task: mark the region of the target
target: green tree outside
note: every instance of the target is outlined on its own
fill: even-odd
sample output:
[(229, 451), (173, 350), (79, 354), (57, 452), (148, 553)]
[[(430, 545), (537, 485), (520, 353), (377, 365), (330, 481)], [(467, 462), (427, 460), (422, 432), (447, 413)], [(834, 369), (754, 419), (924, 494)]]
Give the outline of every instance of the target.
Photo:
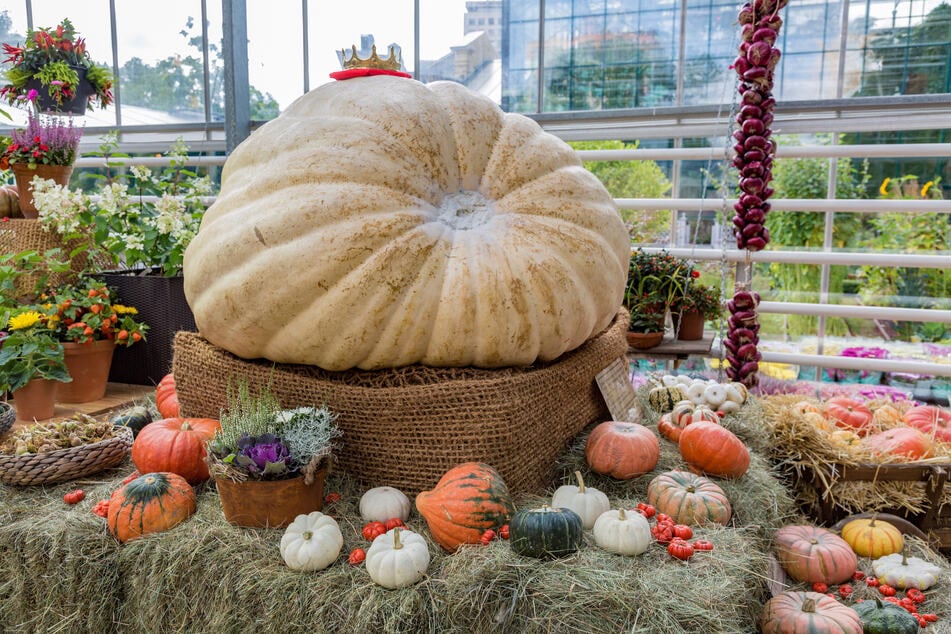
[[(671, 184), (665, 173), (655, 161), (586, 161), (582, 164), (598, 178), (614, 198), (662, 198), (671, 190)], [(634, 243), (647, 243), (657, 241), (658, 236), (669, 230), (672, 212), (668, 210), (655, 211), (625, 209), (620, 212)], [(575, 150), (611, 150), (634, 149), (638, 148), (638, 142), (610, 141), (578, 141), (569, 143)]]

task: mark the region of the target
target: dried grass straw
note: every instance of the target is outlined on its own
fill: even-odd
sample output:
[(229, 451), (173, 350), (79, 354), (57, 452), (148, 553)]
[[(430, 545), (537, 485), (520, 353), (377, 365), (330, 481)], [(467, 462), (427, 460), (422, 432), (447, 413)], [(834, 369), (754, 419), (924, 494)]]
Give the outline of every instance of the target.
[[(801, 411), (799, 404), (807, 403), (822, 411), (824, 405), (821, 401), (799, 395), (778, 395), (763, 398), (764, 421), (772, 437), (769, 447), (769, 455), (789, 480), (799, 503), (808, 509), (818, 509), (821, 500), (826, 497), (838, 514), (899, 510), (912, 514), (924, 513), (930, 508), (925, 482), (847, 481), (836, 478), (840, 466), (877, 465), (904, 463), (945, 465), (951, 463), (951, 444), (936, 442), (932, 458), (915, 461), (903, 456), (885, 456), (872, 452), (854, 437), (840, 430), (816, 426), (816, 419)], [(907, 402), (892, 402), (887, 399), (876, 399), (867, 403), (874, 415), (871, 433), (900, 426), (898, 418), (914, 404)], [(939, 515), (946, 505), (951, 505), (951, 487), (945, 486), (939, 504)]]
[[(288, 570), (279, 555), (280, 530), (241, 529), (226, 523), (213, 485), (200, 485), (197, 515), (170, 531), (120, 545), (106, 532), (105, 521), (90, 513), (96, 501), (107, 498), (132, 467), (130, 463), (99, 478), (40, 489), (0, 487), (0, 610), (8, 631), (186, 632), (205, 631), (312, 631), (481, 633), (498, 632), (625, 632), (677, 634), (753, 632), (767, 593), (769, 533), (795, 516), (792, 501), (771, 472), (764, 457), (754, 452), (751, 470), (738, 481), (715, 480), (728, 492), (735, 510), (732, 526), (697, 528), (695, 536), (713, 541), (717, 547), (684, 563), (669, 556), (659, 544), (637, 557), (614, 556), (596, 547), (589, 531), (579, 553), (549, 562), (513, 555), (506, 541), (464, 548), (449, 556), (430, 540), (432, 562), (426, 579), (410, 588), (390, 592), (372, 583), (364, 566), (350, 567), (345, 560), (351, 548), (368, 546), (360, 534), (359, 499), (365, 486), (344, 472), (332, 472), (324, 492), (341, 492), (342, 500), (324, 509), (336, 517), (344, 535), (344, 548), (338, 560), (323, 572), (301, 573)], [(587, 471), (583, 455), (584, 440), (594, 424), (581, 433), (556, 463), (561, 477), (551, 487), (570, 481), (569, 474), (580, 468), (588, 485), (605, 491), (616, 505), (631, 506), (646, 499), (646, 486), (655, 474), (684, 465), (673, 443), (661, 439), (662, 455), (655, 471), (633, 480), (617, 481)], [(725, 423), (755, 445), (757, 406), (726, 418)], [(550, 500), (551, 489), (517, 497), (519, 508), (537, 507)], [(83, 486), (87, 498), (74, 508), (63, 505), (61, 495), (75, 486)], [(430, 539), (425, 522), (413, 511), (408, 526)], [(657, 417), (648, 411), (642, 421), (652, 427)]]

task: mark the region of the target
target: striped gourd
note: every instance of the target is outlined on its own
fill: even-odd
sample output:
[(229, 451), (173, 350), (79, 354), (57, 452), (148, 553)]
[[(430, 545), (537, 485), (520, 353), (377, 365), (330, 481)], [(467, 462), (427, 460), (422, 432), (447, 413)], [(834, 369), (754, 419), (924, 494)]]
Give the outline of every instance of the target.
[(678, 402), (685, 399), (686, 397), (682, 389), (677, 386), (665, 386), (653, 388), (648, 394), (648, 402), (652, 409), (658, 412), (662, 413), (671, 411)]
[(858, 613), (850, 607), (827, 595), (813, 592), (787, 591), (776, 595), (765, 604), (761, 619), (760, 634), (780, 634), (824, 632), (842, 634), (863, 634), (863, 625)]
[(858, 564), (857, 556), (848, 543), (835, 533), (827, 529), (807, 524), (783, 526), (774, 532), (774, 542), (777, 559), (787, 574), (796, 581), (812, 583), (821, 582), (831, 585), (845, 582), (851, 578)]
[(514, 511), (514, 506), (505, 482), (495, 469), (485, 463), (469, 462), (457, 466), (447, 471), (432, 490), (419, 493), (415, 501), (416, 508), (427, 523), (434, 540), (447, 551), (453, 552), (463, 543), (478, 543), (485, 530), (498, 528), (508, 522)]
[(654, 506), (658, 512), (667, 514), (680, 524), (697, 525), (712, 523), (727, 524), (733, 511), (724, 491), (717, 485), (707, 478), (683, 470), (674, 470), (657, 475), (648, 486), (648, 503)]

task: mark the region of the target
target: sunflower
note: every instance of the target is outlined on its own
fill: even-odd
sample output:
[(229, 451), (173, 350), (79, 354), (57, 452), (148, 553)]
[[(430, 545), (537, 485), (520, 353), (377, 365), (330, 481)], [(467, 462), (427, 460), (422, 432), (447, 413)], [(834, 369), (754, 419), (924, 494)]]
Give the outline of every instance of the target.
[(9, 320), (9, 326), (10, 330), (20, 330), (30, 328), (40, 322), (42, 317), (40, 313), (36, 311), (25, 311), (25, 312), (12, 316)]

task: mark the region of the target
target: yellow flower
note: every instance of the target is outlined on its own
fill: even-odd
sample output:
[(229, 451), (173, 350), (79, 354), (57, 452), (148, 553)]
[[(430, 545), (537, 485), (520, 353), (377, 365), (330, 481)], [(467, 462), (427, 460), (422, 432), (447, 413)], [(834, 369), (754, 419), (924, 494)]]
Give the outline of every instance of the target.
[(879, 191), (882, 196), (888, 196), (888, 186), (891, 180), (888, 176), (883, 181), (880, 187)]
[(12, 330), (18, 330), (30, 328), (34, 326), (41, 321), (41, 314), (36, 311), (25, 311), (27, 312), (12, 316), (9, 320), (9, 328)]
[(137, 315), (138, 313), (137, 309), (133, 307), (117, 304), (113, 304), (112, 308), (115, 313), (119, 315)]
[(928, 191), (933, 187), (934, 183), (933, 181), (928, 181), (922, 188), (920, 193), (922, 198), (926, 198), (927, 196)]

